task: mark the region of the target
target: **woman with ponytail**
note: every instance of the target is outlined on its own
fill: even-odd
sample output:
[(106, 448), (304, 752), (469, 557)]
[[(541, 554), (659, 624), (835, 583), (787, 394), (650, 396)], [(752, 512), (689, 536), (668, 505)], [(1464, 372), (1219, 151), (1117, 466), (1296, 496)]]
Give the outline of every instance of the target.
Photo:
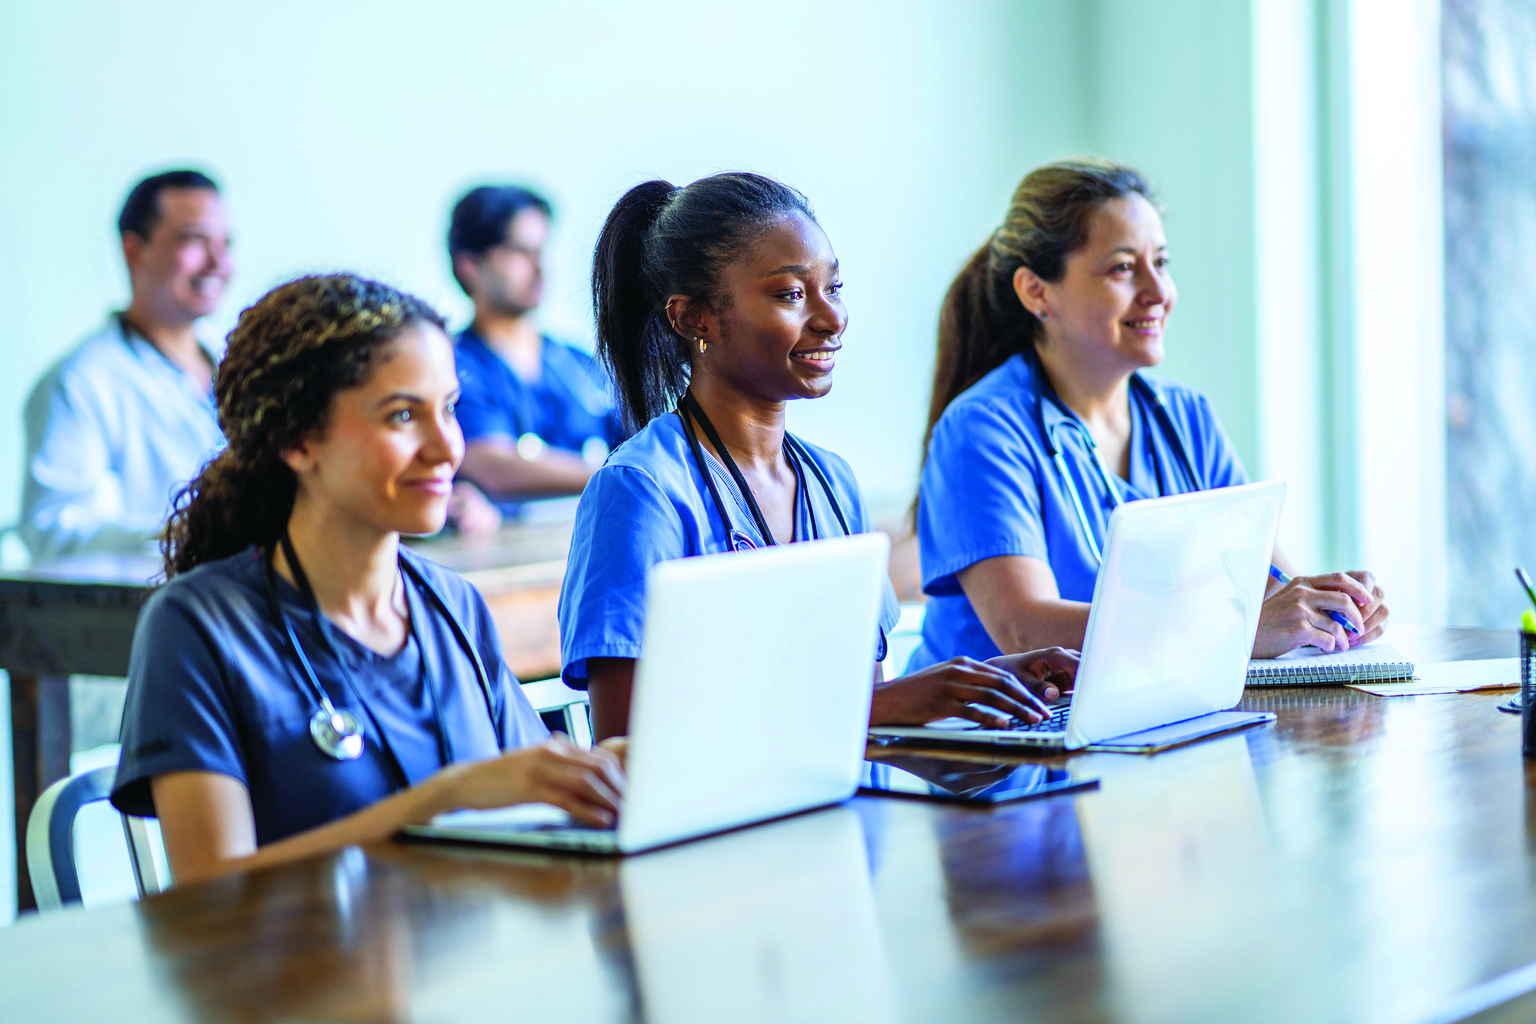
[[(1091, 158), (1038, 167), (1019, 184), (1003, 224), (972, 258), (950, 288), (941, 309), (937, 359), (917, 511), (924, 589), (930, 596), (922, 640), (908, 668), (963, 654), (982, 657), (1049, 644), (1081, 646), (1110, 511), (1117, 502), (1246, 483), (1247, 476), (1206, 397), (1187, 387), (1140, 372), (1162, 362), (1164, 332), (1177, 299), (1161, 217), (1146, 179), (1131, 168)], [(1271, 580), (1253, 656), (1272, 657), (1309, 643), (1328, 651), (1366, 644), (1380, 635), (1387, 616), (1382, 592), (1368, 571), (1296, 578), (1284, 586)], [(1329, 617), (1336, 610), (1359, 632), (1352, 635)], [(1274, 551), (1275, 565), (1291, 571), (1282, 552)]]
[[(563, 673), (568, 685), (589, 690), (597, 736), (627, 732), (631, 687), (640, 645), (646, 573), (658, 561), (868, 531), (871, 525), (856, 481), (844, 460), (785, 432), (786, 402), (826, 395), (847, 321), (837, 260), (805, 197), (778, 182), (753, 174), (727, 172), (678, 188), (660, 180), (640, 184), (620, 199), (605, 223), (594, 254), (593, 289), (599, 352), (617, 386), (619, 402), (634, 433), (593, 477), (580, 501), (560, 604)], [(1002, 728), (1011, 717), (1034, 723), (1047, 713), (1030, 687), (1051, 698), (1070, 682), (1077, 659), (1066, 651), (1046, 651), (983, 662), (960, 658), (887, 683), (876, 669), (871, 724), (919, 724), (954, 715)], [(887, 588), (879, 648), (898, 617), (894, 594)], [(806, 630), (816, 629), (817, 602), (836, 595), (806, 595)]]
[(617, 812), (624, 776), (612, 752), (577, 750), (549, 736), (504, 663), (492, 618), (479, 594), (457, 575), (402, 548), (399, 536), (440, 530), (465, 444), (453, 414), (458, 388), (453, 351), (440, 316), (417, 298), (355, 276), (302, 278), (275, 289), (240, 315), (215, 384), (219, 422), (229, 444), (178, 497), (163, 543), (168, 581), (146, 604), (135, 634), (113, 802), (122, 812), (158, 818), (177, 883), (286, 861), (381, 838), (446, 810), (550, 802), (593, 824), (610, 824)]

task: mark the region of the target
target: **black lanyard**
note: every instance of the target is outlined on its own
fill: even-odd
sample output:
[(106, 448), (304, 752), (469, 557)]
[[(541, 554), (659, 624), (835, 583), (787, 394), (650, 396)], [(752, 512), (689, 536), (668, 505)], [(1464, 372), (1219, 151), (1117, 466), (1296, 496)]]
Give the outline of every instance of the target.
[[(736, 529), (705, 460), (701, 445), (693, 430), (692, 419), (696, 419), (743, 495), (761, 535), (769, 546), (777, 544), (752, 491), (717, 431), (691, 392), (685, 392), (677, 409), (695, 461), (725, 529), (728, 543), (733, 551), (756, 546), (747, 535)], [(837, 498), (827, 478), (799, 441), (786, 431), (783, 438), (783, 448), (786, 460), (796, 473), (798, 484), (803, 492), (806, 482), (803, 466), (808, 465), (824, 492), (844, 535), (851, 534)], [(813, 503), (807, 493), (806, 502), (811, 522), (812, 539), (821, 539)]]

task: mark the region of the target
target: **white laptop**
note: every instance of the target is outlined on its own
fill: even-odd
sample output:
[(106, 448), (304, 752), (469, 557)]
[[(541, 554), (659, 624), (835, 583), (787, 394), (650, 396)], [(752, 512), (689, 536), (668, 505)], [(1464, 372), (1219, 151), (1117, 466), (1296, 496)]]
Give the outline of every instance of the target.
[(850, 799), (861, 780), (889, 539), (873, 533), (659, 563), (649, 572), (641, 657), (636, 669), (627, 760), (628, 788), (616, 829), (583, 828), (549, 805), (524, 805), (493, 811), (457, 811), (404, 830), (408, 836), (603, 853), (633, 853)]
[(1230, 711), (1241, 698), (1258, 624), (1285, 491), (1283, 482), (1266, 482), (1123, 503), (1111, 515), (1103, 565), (1098, 573), (1074, 693), (1047, 721), (998, 731), (960, 719), (946, 719), (921, 727), (872, 728), (871, 736), (955, 743), (1066, 749), (1097, 748), (1145, 752), (1274, 718), (1268, 714)]

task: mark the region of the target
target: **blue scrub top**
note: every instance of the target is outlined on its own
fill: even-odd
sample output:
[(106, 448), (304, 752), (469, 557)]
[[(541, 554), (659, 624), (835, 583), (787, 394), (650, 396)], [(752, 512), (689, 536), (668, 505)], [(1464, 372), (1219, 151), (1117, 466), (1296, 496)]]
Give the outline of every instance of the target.
[[(657, 562), (731, 550), (726, 532), (693, 457), (679, 415), (669, 413), (658, 417), (618, 448), (588, 484), (580, 500), (559, 605), (564, 680), (573, 688), (586, 689), (588, 657), (639, 658), (647, 571)], [(860, 489), (848, 464), (835, 454), (801, 442), (828, 479), (852, 533), (867, 533), (872, 529)], [(806, 469), (796, 495), (796, 541), (812, 539), (812, 515), (822, 538), (843, 535), (836, 516), (815, 475)], [(768, 546), (757, 529), (745, 499), (726, 468), (705, 449), (705, 460), (737, 529), (760, 547)], [(885, 658), (885, 637), (900, 618), (895, 594), (887, 579), (881, 613), (880, 636), (871, 649), (876, 661)]]
[[(467, 441), (498, 436), (515, 440), (533, 432), (549, 446), (579, 454), (592, 437), (601, 440), (609, 451), (624, 439), (621, 420), (614, 406), (607, 378), (593, 356), (545, 335), (539, 381), (526, 382), (472, 329), (466, 329), (456, 338), (456, 358), (462, 391), (456, 414)], [(517, 501), (506, 501), (504, 511), (515, 511)]]
[(111, 800), (122, 813), (153, 817), (152, 777), (178, 771), (212, 771), (238, 779), (250, 792), (258, 844), (270, 843), (348, 815), (429, 776), (444, 765), (444, 728), (457, 761), (484, 758), (541, 741), (549, 734), (503, 660), (494, 623), (480, 594), (455, 573), (404, 549), (401, 553), (439, 592), (469, 637), (487, 670), (501, 731), (493, 723), (472, 664), (436, 602), (407, 577), (405, 590), (414, 629), (405, 649), (392, 656), (378, 655), (321, 617), (322, 638), (300, 593), (278, 576), (279, 600), (324, 689), (336, 705), (350, 708), (360, 719), (366, 737), (362, 758), (341, 763), (320, 752), (310, 737), (309, 721), (319, 704), (270, 609), (256, 547), (174, 578), (148, 600), (136, 625), (122, 728), (122, 753)]
[[(962, 654), (983, 659), (1001, 654), (961, 589), (955, 574), (974, 564), (996, 556), (1015, 555), (1044, 559), (1052, 567), (1062, 599), (1087, 602), (1092, 599), (1098, 564), (1080, 526), (1068, 492), (1049, 456), (1040, 429), (1040, 412), (1055, 438), (1101, 545), (1112, 509), (1083, 438), (1071, 426), (1059, 426), (1073, 415), (1047, 396), (1039, 408), (1033, 363), (1017, 353), (960, 395), (946, 410), (935, 427), (921, 479), (917, 522), (924, 590), (930, 597), (924, 620), (923, 641), (907, 664), (910, 671)], [(1173, 381), (1142, 376), (1162, 398), (1198, 479), (1190, 481), (1149, 400), (1131, 388), (1130, 479), (1117, 481), (1125, 501), (1247, 483), (1249, 478), (1205, 395)]]

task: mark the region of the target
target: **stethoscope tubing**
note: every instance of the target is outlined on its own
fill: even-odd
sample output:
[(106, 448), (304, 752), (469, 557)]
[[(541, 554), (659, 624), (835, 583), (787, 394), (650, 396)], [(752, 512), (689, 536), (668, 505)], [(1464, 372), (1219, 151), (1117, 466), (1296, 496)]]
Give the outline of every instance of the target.
[[(454, 614), (441, 594), (422, 573), (402, 556), (398, 563), (405, 574), (444, 615), (457, 642), (469, 657), (486, 705), (488, 716), (495, 731), (498, 748), (502, 745), (505, 733), (502, 716), (498, 715), (488, 673), (465, 628)], [(323, 687), (278, 597), (272, 554), (266, 554), (262, 560), (264, 582), (271, 614), (284, 632), (291, 652), (300, 666), (304, 677), (323, 710), (332, 717), (339, 711)], [(317, 630), (329, 646), (329, 641), (320, 622), (318, 607), (306, 582), (301, 591), (305, 592)], [(441, 705), (431, 680), (427, 678), (426, 682), (435, 708)], [(343, 684), (351, 691), (351, 698), (363, 705), (361, 697), (343, 676)], [(447, 761), (453, 761), (451, 750), (446, 756)], [(420, 650), (420, 656), (425, 660), (425, 650)]]
[[(1096, 444), (1084, 424), (1045, 384), (1044, 372), (1037, 358), (1032, 361), (1036, 390), (1036, 411), (1043, 444), (1067, 492), (1086, 543), (1097, 564), (1103, 564), (1103, 550), (1087, 515), (1085, 505), (1067, 464), (1063, 449), (1056, 442), (1053, 428), (1045, 422), (1045, 401), (1050, 400), (1064, 416), (1064, 422), (1077, 432), (1087, 448), (1095, 472), (1108, 496), (1111, 509), (1119, 506), (1124, 499), (1098, 454)], [(1138, 373), (1132, 373), (1129, 386), (1150, 402), (1154, 416), (1178, 462), (1180, 469), (1194, 490), (1202, 489), (1181, 434), (1158, 390)]]

